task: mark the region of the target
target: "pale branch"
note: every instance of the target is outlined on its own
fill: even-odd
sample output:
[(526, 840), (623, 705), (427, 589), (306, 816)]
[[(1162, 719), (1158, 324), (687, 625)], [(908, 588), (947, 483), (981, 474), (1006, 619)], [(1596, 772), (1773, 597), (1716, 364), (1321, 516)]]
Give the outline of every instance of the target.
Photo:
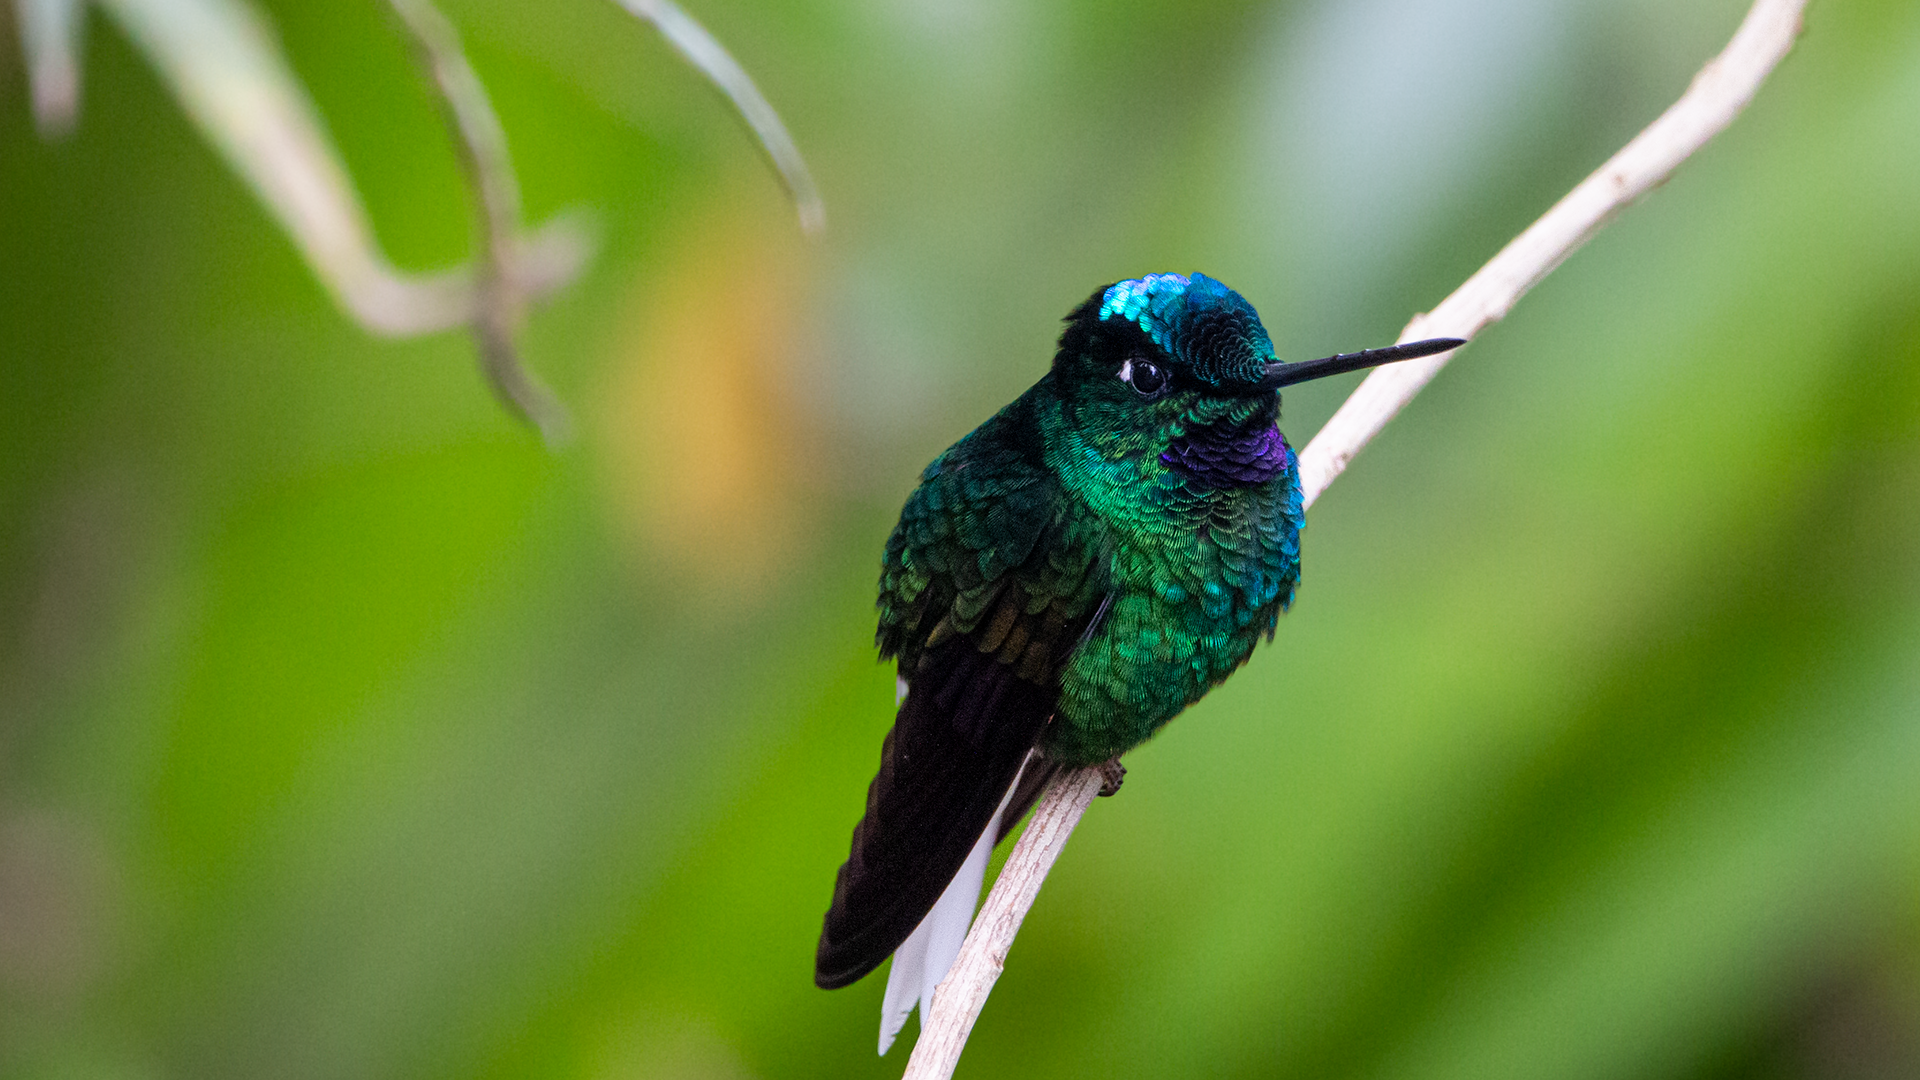
[(525, 369), (513, 340), (526, 304), (521, 289), (520, 191), (507, 148), (506, 137), (484, 87), (465, 55), (456, 30), (429, 0), (389, 0), (392, 7), (408, 31), (421, 61), (437, 86), (475, 201), (478, 303), (472, 323), (484, 371), (502, 402), (536, 426), (551, 445), (567, 439), (571, 426), (565, 408)]
[[(466, 267), (429, 275), (399, 271), (382, 253), (353, 186), (306, 93), (285, 60), (271, 32), (252, 7), (240, 0), (97, 0), (153, 64), (196, 125), (258, 197), (344, 311), (371, 332), (395, 336), (419, 335), (470, 323), (481, 305), (472, 272)], [(588, 245), (577, 226), (554, 220), (522, 240), (521, 291), (529, 298), (551, 293), (572, 279), (586, 260)]]
[(796, 206), (803, 231), (814, 236), (824, 231), (826, 220), (824, 204), (813, 179), (795, 143), (773, 107), (761, 93), (745, 70), (709, 31), (670, 0), (614, 0), (624, 9), (653, 25), (682, 58), (705, 75), (729, 101), (754, 134)]
[[(1581, 183), (1429, 313), (1414, 318), (1403, 332), (1400, 341), (1434, 337), (1473, 338), (1481, 329), (1505, 316), (1522, 296), (1632, 202), (1665, 181), (1680, 164), (1736, 118), (1798, 37), (1805, 0), (1757, 0), (1724, 51), (1697, 74), (1687, 92), (1669, 109)], [(1310, 505), (1362, 448), (1436, 375), (1454, 354), (1444, 353), (1378, 368), (1355, 391), (1301, 453), (1300, 466), (1305, 503)]]
[[(1629, 204), (1665, 180), (1675, 168), (1736, 118), (1798, 37), (1805, 0), (1756, 0), (1726, 49), (1704, 67), (1678, 101), (1435, 308), (1411, 321), (1400, 341), (1442, 336), (1467, 339), (1508, 313), (1517, 300)], [(975, 921), (951, 970), (937, 988), (903, 1080), (943, 1080), (950, 1077), (1029, 908), (1073, 829), (1102, 786), (1098, 767), (1064, 773), (1045, 793)], [(1302, 452), (1300, 464), (1305, 500), (1309, 506), (1356, 455), (1440, 371), (1452, 352), (1378, 368), (1362, 383)]]
[[(247, 0), (12, 0), (22, 26), (21, 43), (32, 83), (35, 118), (45, 135), (60, 135), (75, 119), (80, 96), (80, 36), (87, 8), (99, 6), (151, 62), (202, 134), (257, 197), (343, 311), (370, 332), (404, 338), (468, 325), (476, 334), (485, 371), (507, 404), (538, 423), (551, 441), (563, 430), (564, 413), (525, 375), (511, 337), (523, 307), (574, 280), (591, 253), (590, 235), (577, 217), (564, 216), (527, 231), (519, 226), (518, 198), (499, 125), (450, 25), (424, 0), (391, 0), (442, 97), (474, 190), (482, 252), (473, 265), (425, 274), (399, 270), (383, 254), (358, 195), (313, 106), (265, 21)], [(741, 113), (797, 205), (803, 229), (817, 233), (825, 223), (817, 189), (788, 132), (745, 72), (705, 29), (668, 0), (615, 0), (657, 27), (680, 54), (714, 82)]]
[(15, 0), (18, 31), (27, 67), (34, 116), (42, 136), (59, 137), (71, 132), (77, 116), (80, 95), (81, 35), (86, 14), (83, 0)]

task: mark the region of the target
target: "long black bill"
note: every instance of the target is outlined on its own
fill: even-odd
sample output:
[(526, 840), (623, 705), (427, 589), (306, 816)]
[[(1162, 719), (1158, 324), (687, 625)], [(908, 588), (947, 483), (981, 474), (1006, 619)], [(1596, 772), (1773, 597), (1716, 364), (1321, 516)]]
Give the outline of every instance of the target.
[(1389, 363), (1423, 357), (1456, 349), (1466, 343), (1465, 339), (1435, 338), (1347, 354), (1342, 354), (1304, 362), (1269, 364), (1260, 386), (1261, 390), (1277, 390), (1285, 386)]

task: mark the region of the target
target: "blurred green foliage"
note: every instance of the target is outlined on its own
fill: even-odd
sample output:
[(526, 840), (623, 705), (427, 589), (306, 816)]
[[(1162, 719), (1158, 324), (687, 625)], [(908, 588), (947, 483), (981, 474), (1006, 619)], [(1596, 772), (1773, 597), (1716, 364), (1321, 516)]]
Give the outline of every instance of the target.
[[(1255, 302), (1286, 356), (1383, 344), (1673, 98), (1734, 28), (1741, 0), (1305, 0), (1276, 4), (982, 0), (707, 0), (692, 8), (755, 75), (809, 156), (833, 213), (826, 241), (808, 245), (728, 109), (645, 28), (608, 3), (446, 0), (505, 121), (533, 220), (575, 204), (597, 212), (605, 247), (585, 278), (532, 316), (524, 351), (585, 419), (582, 444), (552, 455), (491, 402), (461, 333), (396, 344), (349, 324), (123, 39), (94, 19), (79, 128), (61, 143), (35, 136), (10, 32), (0, 68), (0, 1075), (24, 1077), (829, 1077), (898, 1075), (904, 1056), (872, 1057), (881, 980), (829, 995), (810, 985), (813, 938), (890, 715), (892, 680), (869, 649), (877, 550), (919, 466), (1045, 370), (1059, 318), (1098, 284), (1152, 270), (1205, 270)], [(1752, 1080), (1920, 1076), (1920, 9), (1907, 0), (1813, 0), (1805, 37), (1744, 118), (1473, 345), (1313, 511), (1301, 601), (1249, 667), (1133, 757), (1125, 796), (1096, 806), (1053, 876), (974, 1035), (961, 1075)], [(396, 260), (429, 269), (465, 256), (470, 213), (435, 106), (379, 3), (265, 3)], [(1358, 376), (1288, 392), (1286, 430), (1302, 445)]]

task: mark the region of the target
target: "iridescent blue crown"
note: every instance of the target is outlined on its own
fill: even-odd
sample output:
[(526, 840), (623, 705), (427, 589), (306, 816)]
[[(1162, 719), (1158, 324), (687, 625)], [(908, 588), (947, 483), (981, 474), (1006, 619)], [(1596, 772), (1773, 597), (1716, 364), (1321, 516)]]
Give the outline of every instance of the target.
[(1099, 321), (1122, 319), (1133, 323), (1196, 378), (1221, 388), (1258, 384), (1276, 355), (1255, 309), (1235, 291), (1199, 273), (1191, 275), (1155, 274), (1114, 284), (1104, 291), (1098, 314)]

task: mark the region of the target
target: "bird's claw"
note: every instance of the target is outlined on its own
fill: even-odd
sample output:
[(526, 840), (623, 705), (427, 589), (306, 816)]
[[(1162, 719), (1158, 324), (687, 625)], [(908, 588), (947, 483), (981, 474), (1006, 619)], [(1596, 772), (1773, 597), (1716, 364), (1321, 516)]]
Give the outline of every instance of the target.
[(1127, 771), (1116, 756), (1099, 766), (1103, 780), (1102, 789), (1097, 793), (1101, 797), (1109, 797), (1117, 793), (1120, 789)]

